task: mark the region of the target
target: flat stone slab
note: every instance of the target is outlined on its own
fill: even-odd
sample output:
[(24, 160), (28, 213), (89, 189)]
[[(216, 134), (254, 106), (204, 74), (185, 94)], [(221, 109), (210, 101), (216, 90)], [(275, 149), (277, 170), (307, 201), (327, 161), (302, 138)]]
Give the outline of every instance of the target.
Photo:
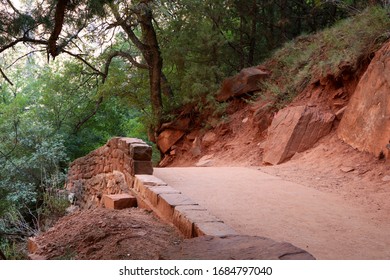
[(163, 216), (171, 220), (173, 216), (175, 207), (177, 206), (188, 205), (198, 205), (186, 196), (180, 193), (163, 193), (158, 195), (158, 199), (157, 208)]
[(127, 208), (136, 207), (137, 205), (137, 199), (133, 196), (129, 194), (116, 194), (114, 195), (105, 195), (103, 199), (104, 199), (104, 204), (105, 208), (110, 209), (114, 209), (118, 210)]
[(151, 161), (152, 157), (152, 147), (146, 144), (141, 144), (135, 143), (130, 145), (130, 155), (134, 160), (145, 161)]
[(141, 182), (141, 183), (145, 185), (154, 186), (167, 185), (167, 183), (166, 183), (160, 179), (152, 175), (135, 175), (136, 179)]
[(215, 222), (223, 222), (218, 218), (210, 214), (207, 210), (200, 207), (197, 210), (196, 207), (183, 206), (179, 206), (175, 208), (173, 216), (173, 224), (183, 233), (186, 238), (196, 237), (200, 230), (196, 231), (196, 224), (202, 223)]
[(277, 242), (271, 239), (262, 237), (242, 235), (233, 235), (222, 238), (213, 236), (206, 236), (189, 239), (184, 240), (181, 244), (172, 247), (160, 254), (159, 259), (164, 260), (315, 260), (314, 256), (304, 250), (296, 247), (289, 243), (283, 242)]
[(158, 204), (158, 199), (159, 195), (164, 194), (180, 194), (182, 193), (173, 188), (169, 186), (145, 186), (145, 188), (140, 190), (140, 192), (141, 196), (149, 201), (153, 206), (157, 206)]
[(195, 222), (194, 225), (194, 236), (210, 236), (225, 237), (231, 235), (237, 235), (238, 233), (232, 228), (226, 224), (222, 222), (218, 221), (207, 221), (205, 222)]

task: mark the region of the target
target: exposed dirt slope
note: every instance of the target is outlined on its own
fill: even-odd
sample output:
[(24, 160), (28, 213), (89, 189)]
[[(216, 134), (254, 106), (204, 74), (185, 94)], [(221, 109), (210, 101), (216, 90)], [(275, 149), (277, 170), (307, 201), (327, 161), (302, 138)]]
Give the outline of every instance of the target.
[(54, 227), (36, 238), (36, 242), (39, 247), (35, 254), (31, 256), (34, 259), (61, 259), (96, 260), (121, 259), (146, 260), (158, 259), (159, 253), (171, 246), (180, 244), (183, 238), (174, 228), (163, 223), (152, 214), (146, 211), (135, 208), (122, 210), (111, 210), (102, 208), (98, 208), (93, 210), (87, 210), (75, 213), (64, 217), (58, 221)]
[(289, 162), (276, 166), (266, 166), (260, 167), (261, 171), (322, 191), (336, 194), (347, 202), (363, 209), (370, 215), (372, 220), (379, 226), (383, 221), (387, 221), (390, 214), (390, 163), (378, 159), (367, 153), (362, 153), (355, 150), (348, 145), (343, 143), (333, 134), (319, 141), (317, 146), (313, 149), (297, 155)]

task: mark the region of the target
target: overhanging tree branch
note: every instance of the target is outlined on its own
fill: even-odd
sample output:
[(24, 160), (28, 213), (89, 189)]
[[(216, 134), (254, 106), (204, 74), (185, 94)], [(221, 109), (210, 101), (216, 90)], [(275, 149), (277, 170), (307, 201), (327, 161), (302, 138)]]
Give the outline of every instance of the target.
[(11, 1), (9, 0), (7, 0), (7, 2), (15, 12), (16, 13), (19, 15), (21, 15), (20, 11), (17, 9), (15, 7)]
[(5, 68), (8, 69), (14, 65), (15, 63), (24, 58), (34, 53), (41, 52), (45, 51), (45, 49), (38, 49), (40, 50), (35, 50), (27, 53), (22, 56), (19, 57), (15, 60), (9, 65)]
[(49, 43), (45, 40), (34, 39), (26, 36), (24, 36), (22, 37), (17, 39), (7, 44), (0, 48), (0, 53), (4, 52), (6, 50), (15, 46), (20, 43), (29, 43), (39, 45), (46, 45)]
[(139, 68), (144, 69), (149, 69), (149, 67), (148, 65), (137, 62), (130, 53), (122, 51), (114, 51), (107, 57), (105, 65), (104, 75), (103, 84), (106, 78), (107, 78), (109, 69), (112, 59), (114, 59), (116, 57), (121, 57), (126, 59), (133, 65)]
[(64, 21), (65, 13), (66, 8), (69, 1), (70, 0), (59, 0), (56, 7), (55, 16), (55, 24), (51, 34), (48, 40), (48, 52), (53, 58), (54, 59), (59, 53), (56, 43), (58, 39), (62, 29)]
[(81, 61), (93, 70), (94, 72), (103, 77), (105, 77), (105, 73), (102, 72), (95, 67), (87, 61), (79, 54), (75, 54), (69, 51), (62, 49), (61, 52), (65, 53), (71, 56), (76, 58)]

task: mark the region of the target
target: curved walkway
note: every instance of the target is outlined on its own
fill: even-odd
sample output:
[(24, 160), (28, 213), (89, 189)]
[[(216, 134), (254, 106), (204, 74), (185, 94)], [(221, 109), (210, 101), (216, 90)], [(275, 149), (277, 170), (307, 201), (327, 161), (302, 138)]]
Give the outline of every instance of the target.
[(261, 236), (271, 238), (277, 241), (285, 241), (308, 251), (318, 259), (390, 259), (390, 223), (380, 226), (373, 224), (365, 211), (349, 205), (342, 199), (332, 194), (326, 193), (278, 178), (251, 168), (233, 167), (220, 167), (198, 168), (156, 168), (154, 175), (200, 204), (242, 234)]

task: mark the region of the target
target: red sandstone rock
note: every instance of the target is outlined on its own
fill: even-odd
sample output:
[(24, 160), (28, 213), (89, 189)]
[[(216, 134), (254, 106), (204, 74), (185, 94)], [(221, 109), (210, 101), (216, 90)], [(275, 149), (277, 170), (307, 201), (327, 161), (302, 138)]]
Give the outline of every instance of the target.
[(254, 123), (258, 126), (259, 130), (260, 134), (261, 133), (267, 129), (270, 125), (272, 122), (272, 118), (275, 110), (272, 106), (272, 104), (273, 103), (269, 102), (264, 104), (260, 107), (256, 109), (253, 115), (254, 121)]
[(382, 155), (389, 158), (389, 151), (386, 147), (390, 142), (390, 47), (390, 43), (388, 43), (377, 52), (365, 73), (362, 77), (348, 105), (337, 131), (340, 138), (353, 147), (361, 151), (366, 151), (378, 156)]
[(137, 201), (135, 197), (128, 194), (117, 194), (113, 195), (105, 195), (104, 198), (104, 204), (105, 208), (110, 209), (114, 209), (118, 210), (127, 208), (136, 207), (137, 205)]
[(244, 68), (240, 73), (235, 76), (228, 78), (224, 80), (221, 88), (217, 95), (216, 99), (221, 102), (221, 101), (225, 101), (233, 97), (240, 96), (247, 93), (253, 92), (260, 89), (260, 82), (265, 78), (269, 76), (269, 72), (267, 72), (257, 67)]
[(280, 110), (274, 118), (268, 132), (268, 138), (265, 145), (263, 161), (266, 163), (275, 164), (281, 163), (291, 158), (295, 153), (302, 152), (310, 148), (322, 137), (330, 133), (335, 118), (334, 114), (321, 112), (316, 108), (305, 106), (299, 106), (295, 107), (290, 107)]
[(176, 142), (182, 138), (185, 133), (183, 131), (177, 130), (176, 130), (169, 129), (165, 130), (158, 136), (157, 143), (158, 146), (163, 153), (166, 153)]
[(29, 254), (34, 254), (38, 249), (38, 245), (34, 237), (29, 237), (27, 243), (27, 247)]
[(167, 260), (314, 260), (315, 258), (309, 253), (286, 242), (277, 242), (268, 238), (254, 236), (234, 235), (221, 238), (213, 236), (204, 236), (185, 240), (182, 244), (172, 247), (160, 254), (160, 259)]
[(141, 174), (152, 175), (153, 173), (153, 169), (152, 162), (150, 161), (139, 161), (135, 160), (134, 163), (134, 174)]
[(208, 131), (202, 138), (202, 143), (205, 147), (210, 146), (216, 142), (217, 142), (218, 138), (216, 134), (217, 133), (211, 132), (213, 131)]
[(172, 122), (162, 124), (161, 129), (162, 130), (170, 129), (177, 130), (186, 131), (190, 128), (189, 127), (191, 120), (190, 118), (185, 118), (183, 119), (178, 119)]
[(194, 205), (198, 204), (194, 202), (190, 199), (184, 195), (180, 193), (161, 193), (163, 194), (159, 194), (158, 199), (157, 206), (157, 210), (163, 218), (169, 221), (171, 221), (174, 213), (174, 210), (176, 206), (188, 205)]
[(149, 145), (145, 144), (131, 144), (130, 147), (130, 155), (134, 160), (145, 161), (151, 161), (152, 157), (152, 149)]
[(173, 223), (183, 234), (187, 238), (191, 238), (199, 235), (196, 234), (205, 235), (201, 229), (203, 224), (207, 224), (211, 223), (211, 225), (219, 229), (220, 224), (222, 221), (216, 217), (210, 214), (207, 210), (203, 208), (198, 205), (189, 205), (191, 206), (185, 205), (187, 206), (177, 206), (174, 211), (173, 218)]

